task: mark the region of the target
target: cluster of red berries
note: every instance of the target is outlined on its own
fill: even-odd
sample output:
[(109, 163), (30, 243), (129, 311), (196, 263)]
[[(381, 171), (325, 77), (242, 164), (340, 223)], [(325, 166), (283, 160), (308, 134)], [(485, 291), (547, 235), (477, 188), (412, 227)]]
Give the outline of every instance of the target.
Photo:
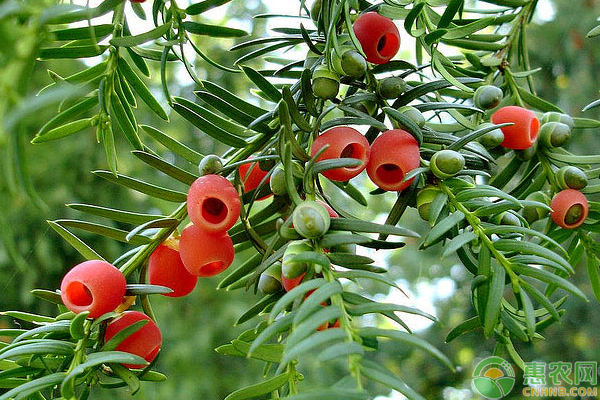
[[(154, 250), (148, 261), (148, 282), (153, 285), (160, 285), (172, 289), (166, 296), (176, 297), (185, 296), (193, 290), (199, 277), (212, 276), (221, 272), (230, 265), (234, 257), (233, 243), (227, 232), (239, 217), (241, 205), (237, 192), (231, 183), (221, 176), (210, 174), (198, 178), (190, 187), (187, 200), (188, 213), (192, 224), (184, 229), (179, 240), (170, 238)], [(100, 260), (91, 260), (80, 263), (65, 274), (61, 283), (61, 298), (65, 306), (74, 313), (88, 312), (88, 318), (97, 318), (104, 314), (114, 311), (124, 302), (126, 291), (126, 279), (122, 272), (110, 263)], [(119, 332), (139, 321), (146, 320), (146, 324), (122, 341), (114, 350), (127, 352), (140, 356), (150, 363), (159, 352), (162, 340), (159, 328), (149, 317), (138, 311), (131, 310), (123, 312), (107, 324), (103, 341), (108, 341)], [(143, 367), (140, 365), (125, 365), (129, 367)]]
[[(547, 148), (561, 147), (569, 140), (574, 123), (570, 116), (554, 112), (549, 112), (543, 115), (541, 122), (534, 112), (519, 106), (505, 106), (496, 110), (491, 116), (491, 122), (495, 124), (511, 123), (500, 128), (501, 134), (497, 136), (490, 147), (497, 144), (505, 148), (519, 151), (531, 149), (538, 141), (540, 146)], [(566, 166), (556, 172), (555, 177), (560, 191), (554, 195), (550, 204), (551, 208), (550, 216), (555, 223), (564, 229), (573, 229), (581, 226), (587, 217), (589, 210), (587, 198), (580, 190), (587, 185), (587, 179), (584, 173), (576, 167)], [(481, 86), (476, 92), (473, 101), (476, 106), (485, 109), (493, 109), (498, 105), (502, 97), (502, 92), (499, 88), (489, 85)], [(540, 210), (525, 210), (525, 217), (531, 222), (545, 216), (548, 211)], [(529, 199), (546, 202), (545, 195), (535, 192)]]
[(164, 295), (172, 297), (181, 297), (190, 293), (195, 287), (198, 277), (211, 277), (227, 269), (232, 262), (235, 254), (232, 240), (227, 232), (235, 223), (240, 215), (241, 203), (235, 187), (226, 179), (221, 176), (213, 174), (207, 174), (197, 179), (191, 186), (188, 192), (187, 203), (188, 215), (192, 223), (183, 230), (179, 239), (171, 238), (158, 246), (149, 258), (148, 271), (148, 283), (155, 285), (161, 285), (169, 288), (173, 291)]
[(317, 137), (314, 142), (311, 150), (314, 157), (323, 147), (328, 146), (320, 155), (318, 160), (341, 158), (354, 158), (363, 162), (358, 167), (347, 167), (328, 170), (323, 172), (324, 176), (335, 181), (346, 181), (356, 176), (366, 168), (369, 178), (381, 189), (391, 191), (400, 191), (411, 185), (412, 179), (404, 180), (405, 175), (419, 166), (420, 158), (419, 146), (415, 138), (409, 133), (400, 129), (396, 129), (385, 131), (375, 139), (371, 145), (363, 135), (355, 129), (347, 126), (339, 126), (330, 129)]
[[(106, 261), (98, 260), (90, 260), (78, 264), (66, 273), (62, 280), (60, 289), (62, 302), (71, 311), (75, 313), (88, 312), (88, 318), (96, 318), (106, 313), (114, 311), (123, 302), (126, 291), (126, 279), (119, 269)], [(104, 336), (105, 343), (122, 330), (139, 321), (147, 321), (143, 326), (117, 345), (114, 350), (128, 352), (140, 356), (148, 362), (153, 361), (160, 349), (162, 341), (161, 333), (157, 325), (146, 315), (138, 311), (125, 311), (112, 320), (107, 324)], [(134, 368), (143, 367), (143, 365), (125, 365)]]

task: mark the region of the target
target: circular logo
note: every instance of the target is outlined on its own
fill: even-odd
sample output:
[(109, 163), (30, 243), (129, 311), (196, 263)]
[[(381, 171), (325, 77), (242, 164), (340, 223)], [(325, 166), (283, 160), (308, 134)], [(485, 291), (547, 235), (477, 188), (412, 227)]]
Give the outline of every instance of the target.
[(500, 357), (492, 356), (484, 359), (478, 363), (473, 372), (473, 386), (475, 391), (487, 399), (500, 399), (508, 394), (513, 388), (515, 381), (515, 374), (513, 368), (507, 361)]

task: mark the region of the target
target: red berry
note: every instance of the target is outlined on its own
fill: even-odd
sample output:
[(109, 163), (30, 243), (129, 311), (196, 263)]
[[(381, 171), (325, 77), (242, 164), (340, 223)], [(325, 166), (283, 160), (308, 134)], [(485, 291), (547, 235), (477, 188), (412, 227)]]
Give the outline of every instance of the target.
[(330, 129), (318, 136), (313, 143), (311, 154), (313, 156), (322, 148), (326, 145), (330, 146), (320, 155), (318, 160), (322, 160), (342, 158), (353, 158), (363, 161), (362, 165), (355, 167), (339, 168), (323, 171), (322, 174), (329, 179), (336, 181), (346, 181), (358, 175), (366, 166), (369, 159), (370, 151), (370, 147), (368, 141), (360, 132), (353, 128), (346, 126), (339, 126)]
[(328, 213), (331, 219), (332, 218), (339, 218), (339, 215), (330, 205), (323, 201), (317, 199), (316, 202), (324, 206)]
[(233, 226), (239, 217), (241, 208), (241, 203), (237, 192), (235, 188), (228, 180), (219, 175), (209, 174), (196, 179), (189, 189), (187, 197), (187, 209), (190, 220), (196, 225), (209, 232), (225, 232)]
[(405, 175), (412, 170), (418, 167), (420, 162), (420, 156), (418, 143), (414, 137), (406, 131), (398, 129), (390, 130), (384, 132), (373, 141), (371, 148), (371, 154), (369, 162), (367, 166), (367, 172), (371, 180), (381, 189), (391, 191), (399, 191), (404, 189), (412, 183), (413, 179), (407, 181), (403, 181)]
[(197, 282), (197, 276), (191, 274), (184, 266), (180, 256), (179, 251), (166, 245), (162, 244), (157, 247), (149, 258), (148, 267), (148, 283), (155, 285), (159, 285), (167, 287), (174, 291), (163, 295), (173, 297), (181, 297), (190, 293), (194, 288)]
[(400, 34), (394, 22), (390, 19), (380, 15), (376, 12), (368, 12), (359, 16), (353, 25), (353, 30), (361, 45), (362, 49), (366, 56), (366, 60), (372, 63), (378, 64), (382, 64), (386, 63), (395, 56), (399, 49), (400, 43)]
[[(238, 171), (241, 179), (244, 185), (244, 192), (247, 193), (258, 188), (263, 179), (267, 176), (268, 172), (261, 169), (258, 162), (249, 162), (239, 166)], [(260, 200), (264, 199), (270, 196), (272, 194), (269, 194), (259, 199)], [(268, 185), (270, 179), (266, 179), (264, 184)]]
[[(104, 338), (106, 343), (119, 332), (137, 322), (145, 320), (149, 321), (136, 331), (127, 337), (120, 343), (116, 346), (115, 351), (121, 351), (137, 355), (143, 358), (148, 362), (152, 362), (159, 352), (162, 342), (162, 335), (157, 325), (148, 316), (141, 312), (132, 310), (124, 312), (119, 316), (111, 321), (106, 327)], [(124, 364), (125, 367), (132, 368), (141, 368), (145, 365), (138, 365)]]
[(282, 285), (286, 292), (291, 290), (297, 286), (301, 283), (306, 274), (307, 273), (302, 273), (302, 274), (298, 276), (295, 278), (287, 279), (282, 273), (281, 280)]
[(495, 124), (509, 123), (513, 123), (513, 125), (502, 127), (501, 129), (504, 135), (504, 139), (500, 145), (506, 148), (518, 150), (526, 149), (532, 146), (536, 140), (538, 135), (540, 124), (538, 119), (532, 111), (518, 106), (505, 106), (494, 112), (491, 117), (491, 122)]
[(125, 294), (126, 288), (126, 280), (121, 271), (108, 262), (100, 260), (90, 260), (78, 264), (65, 274), (61, 283), (61, 298), (64, 304), (67, 308), (75, 313), (89, 311), (89, 318), (96, 318), (108, 312), (112, 311), (120, 305)]
[(180, 240), (180, 252), (181, 258), (185, 267), (191, 274), (201, 277), (207, 277), (216, 275), (228, 268), (234, 258), (235, 252), (231, 238), (226, 232), (217, 234), (206, 231), (193, 224), (183, 230)]
[(578, 190), (572, 189), (565, 189), (556, 194), (553, 198), (551, 204), (552, 212), (551, 210), (550, 216), (557, 225), (567, 229), (573, 229), (581, 226), (587, 217), (589, 210), (589, 205), (586, 196)]

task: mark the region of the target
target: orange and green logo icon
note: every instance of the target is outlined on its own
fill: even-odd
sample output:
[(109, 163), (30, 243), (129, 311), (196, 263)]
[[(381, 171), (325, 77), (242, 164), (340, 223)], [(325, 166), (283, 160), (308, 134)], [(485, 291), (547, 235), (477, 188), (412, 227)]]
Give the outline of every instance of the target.
[(500, 357), (492, 356), (484, 359), (478, 363), (473, 372), (473, 385), (476, 392), (488, 399), (500, 399), (508, 394), (513, 388), (515, 381), (515, 374), (513, 368), (507, 361)]

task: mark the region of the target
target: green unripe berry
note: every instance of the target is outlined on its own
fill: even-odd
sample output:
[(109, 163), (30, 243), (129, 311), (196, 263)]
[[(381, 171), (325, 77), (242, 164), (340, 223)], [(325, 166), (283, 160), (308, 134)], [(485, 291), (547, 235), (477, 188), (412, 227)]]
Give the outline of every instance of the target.
[(294, 255), (298, 254), (303, 252), (312, 251), (312, 249), (308, 242), (304, 240), (298, 240), (290, 242), (286, 249), (282, 258), (282, 275), (287, 279), (292, 279), (297, 277), (303, 274), (308, 269), (308, 264), (303, 262), (296, 262), (292, 261)]
[[(479, 143), (480, 143), (487, 149), (491, 149), (495, 148), (501, 144), (504, 140), (504, 135), (500, 127), (490, 131), (484, 134), (478, 138)], [(478, 129), (495, 126), (494, 124), (488, 123), (484, 123), (480, 125), (479, 124)]]
[(318, 55), (310, 50), (307, 53), (304, 63), (304, 69), (312, 69), (312, 68), (319, 60), (319, 55)]
[(320, 65), (313, 71), (312, 86), (313, 94), (317, 97), (324, 100), (332, 99), (336, 97), (339, 91), (340, 80), (338, 74), (329, 70), (325, 65)]
[(198, 167), (200, 176), (212, 174), (216, 174), (215, 173), (222, 169), (223, 165), (222, 160), (216, 155), (212, 154), (204, 157), (200, 162)]
[(265, 294), (272, 294), (277, 292), (282, 289), (281, 277), (282, 269), (281, 263), (277, 262), (272, 265), (260, 275), (258, 283), (258, 289)]
[(282, 165), (278, 165), (274, 169), (269, 182), (270, 188), (273, 194), (277, 196), (283, 196), (287, 194), (285, 171)]
[(497, 107), (500, 103), (503, 97), (503, 93), (501, 89), (495, 86), (491, 85), (483, 85), (476, 89), (473, 98), (473, 104), (477, 107), (484, 110), (489, 110)]
[(367, 68), (367, 64), (365, 59), (354, 47), (348, 46), (342, 46), (339, 53), (334, 49), (331, 50), (331, 61), (335, 71), (340, 74), (355, 79), (359, 79), (365, 75)]
[(377, 94), (381, 97), (385, 99), (394, 99), (400, 96), (406, 89), (407, 84), (402, 78), (398, 77), (387, 77), (377, 82)]
[(507, 211), (497, 215), (492, 218), (491, 222), (500, 225), (521, 226), (521, 220), (514, 214), (511, 212)]
[(313, 239), (321, 236), (326, 233), (330, 225), (330, 216), (326, 208), (321, 204), (314, 201), (305, 201), (297, 206), (294, 210), (292, 217), (294, 228), (301, 236), (309, 239)]
[(431, 204), (437, 196), (441, 191), (438, 187), (430, 184), (428, 184), (419, 190), (417, 194), (416, 201), (416, 206), (419, 214), (422, 219), (429, 222), (429, 213)]
[(539, 142), (545, 146), (550, 147), (560, 147), (567, 143), (570, 138), (571, 134), (571, 129), (568, 125), (561, 122), (550, 121), (543, 124), (540, 129), (539, 134)]
[[(279, 196), (283, 196), (287, 194), (286, 177), (284, 168), (282, 164), (278, 164), (273, 171), (269, 183), (272, 193)], [(297, 186), (301, 182), (304, 172), (302, 166), (298, 163), (294, 161), (292, 164), (292, 174), (294, 181), (294, 185)]]
[(565, 224), (569, 225), (577, 223), (582, 217), (584, 210), (582, 205), (580, 204), (576, 204), (570, 207), (565, 215), (564, 220)]
[(374, 101), (369, 100), (365, 100), (358, 103), (354, 103), (350, 106), (357, 110), (369, 115), (374, 115), (377, 109), (377, 103)]
[(572, 130), (574, 126), (574, 121), (572, 117), (566, 114), (557, 112), (546, 112), (542, 117), (540, 121), (541, 124), (544, 124), (548, 122), (560, 122), (569, 126), (570, 129)]
[[(538, 206), (526, 206), (522, 209), (522, 215), (525, 219), (530, 224), (547, 216), (550, 211), (546, 208)], [(525, 200), (531, 201), (535, 201), (544, 204), (549, 205), (551, 200), (548, 195), (541, 191), (537, 191), (532, 193), (527, 196)]]
[(459, 152), (452, 150), (445, 149), (437, 152), (431, 157), (430, 164), (430, 168), (434, 175), (440, 179), (444, 179), (455, 175), (463, 169), (465, 164), (465, 159)]
[(556, 173), (556, 182), (561, 190), (564, 189), (573, 189), (580, 190), (587, 186), (588, 180), (586, 174), (580, 169), (574, 166), (562, 166)]
[(419, 110), (414, 107), (410, 106), (404, 106), (400, 108), (397, 110), (404, 114), (416, 123), (420, 128), (424, 127), (426, 121), (424, 116), (423, 115)]
[(530, 147), (522, 150), (514, 150), (516, 156), (522, 161), (527, 161), (531, 159), (535, 154), (536, 150), (536, 146), (534, 145)]

